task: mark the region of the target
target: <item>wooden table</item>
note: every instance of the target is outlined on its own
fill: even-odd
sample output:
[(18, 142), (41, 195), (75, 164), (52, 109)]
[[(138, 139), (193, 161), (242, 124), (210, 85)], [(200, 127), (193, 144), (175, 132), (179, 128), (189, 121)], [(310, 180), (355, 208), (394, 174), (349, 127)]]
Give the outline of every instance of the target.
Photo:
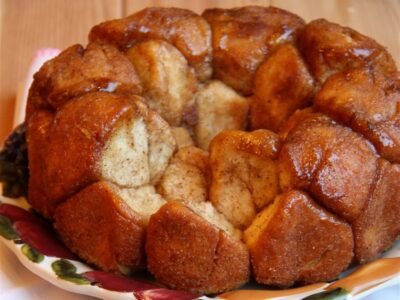
[(188, 8), (200, 13), (207, 7), (228, 7), (252, 4), (265, 5), (272, 5), (288, 9), (309, 20), (321, 17), (350, 26), (374, 38), (387, 47), (400, 66), (400, 0), (271, 0), (244, 1), (234, 0), (225, 1), (221, 0), (178, 0), (170, 1), (156, 0), (148, 1), (126, 0), (0, 0), (0, 61), (1, 65), (0, 78), (0, 143), (11, 129), (13, 112), (18, 84), (24, 81), (32, 56), (38, 48), (48, 46), (62, 49), (74, 43), (86, 43), (88, 30), (95, 24), (108, 19), (121, 17), (141, 9), (147, 6), (174, 6)]

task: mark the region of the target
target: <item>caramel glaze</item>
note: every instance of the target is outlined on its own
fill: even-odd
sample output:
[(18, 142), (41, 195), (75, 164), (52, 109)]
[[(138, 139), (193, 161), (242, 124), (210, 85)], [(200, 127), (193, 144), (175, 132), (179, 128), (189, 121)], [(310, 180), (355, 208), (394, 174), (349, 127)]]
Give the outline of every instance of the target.
[(209, 79), (212, 73), (211, 64), (211, 29), (209, 24), (200, 16), (195, 13), (185, 9), (153, 7), (155, 8), (147, 8), (122, 19), (104, 22), (92, 28), (89, 35), (89, 41), (104, 44), (112, 44), (123, 50), (126, 50), (136, 43), (150, 39), (159, 39), (164, 40), (174, 45), (185, 57), (191, 66), (195, 69), (198, 79), (202, 81)]
[(287, 43), (293, 43), (299, 30), (304, 27), (305, 23), (300, 17), (289, 12), (273, 7), (247, 6), (245, 7), (228, 9), (208, 9), (203, 12), (202, 16), (210, 24), (212, 33), (212, 57), (213, 76), (229, 85), (242, 94), (249, 95), (252, 93), (253, 77), (257, 69), (267, 56), (280, 45)]

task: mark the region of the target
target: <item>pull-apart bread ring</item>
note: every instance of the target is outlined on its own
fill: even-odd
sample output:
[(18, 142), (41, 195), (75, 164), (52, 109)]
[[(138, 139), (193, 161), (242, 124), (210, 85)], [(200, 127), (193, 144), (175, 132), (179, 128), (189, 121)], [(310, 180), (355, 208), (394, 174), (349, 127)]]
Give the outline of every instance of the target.
[(148, 8), (122, 19), (107, 21), (91, 28), (88, 46), (73, 45), (47, 63), (35, 74), (27, 105), (26, 121), (30, 176), (28, 200), (36, 211), (51, 220), (64, 243), (82, 259), (103, 270), (128, 274), (146, 267), (162, 285), (199, 293), (214, 294), (239, 287), (252, 279), (259, 283), (281, 287), (333, 280), (351, 264), (372, 261), (392, 245), (400, 233), (400, 82), (395, 62), (386, 49), (374, 40), (351, 29), (321, 19), (307, 23), (295, 14), (273, 7), (248, 6), (230, 9), (207, 9), (201, 16), (184, 8)]

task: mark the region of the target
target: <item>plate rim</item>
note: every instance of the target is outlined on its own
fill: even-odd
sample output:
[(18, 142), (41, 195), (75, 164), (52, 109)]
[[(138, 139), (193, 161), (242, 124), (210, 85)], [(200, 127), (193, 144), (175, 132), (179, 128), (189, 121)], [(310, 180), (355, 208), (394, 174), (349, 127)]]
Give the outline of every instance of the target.
[[(57, 257), (52, 257), (43, 254), (44, 258), (44, 262), (36, 263), (29, 260), (21, 251), (23, 244), (17, 244), (12, 240), (8, 240), (0, 235), (0, 241), (9, 249), (14, 253), (19, 261), (24, 267), (44, 280), (55, 286), (64, 290), (78, 294), (103, 298), (114, 300), (137, 299), (133, 292), (127, 292), (111, 291), (94, 284), (81, 285), (59, 278), (50, 267), (51, 263), (61, 258)], [(400, 271), (397, 275), (366, 288), (361, 292), (353, 296), (349, 290), (346, 299), (361, 299), (377, 291), (400, 283)], [(337, 281), (323, 284), (319, 287), (300, 293), (294, 294), (288, 297), (283, 295), (274, 297), (267, 297), (264, 299), (299, 299), (325, 291), (332, 284)], [(0, 195), (0, 204), (6, 204), (15, 206), (23, 209), (29, 212), (30, 205), (25, 198), (14, 199), (5, 197)], [(94, 269), (81, 260), (77, 261), (73, 259), (73, 263), (78, 269), (80, 273)], [(197, 299), (227, 299), (222, 295), (211, 298), (203, 295)], [(292, 289), (282, 290), (282, 292), (287, 291), (293, 291), (297, 288)], [(232, 292), (242, 291), (247, 289), (240, 289)], [(400, 239), (395, 243), (400, 245)], [(259, 291), (268, 291), (266, 288)], [(1, 182), (0, 184), (0, 194), (1, 192)], [(396, 257), (400, 257), (400, 253)], [(350, 272), (345, 278), (351, 274)], [(380, 260), (380, 259), (374, 261), (376, 262)], [(29, 244), (24, 242), (24, 244)]]

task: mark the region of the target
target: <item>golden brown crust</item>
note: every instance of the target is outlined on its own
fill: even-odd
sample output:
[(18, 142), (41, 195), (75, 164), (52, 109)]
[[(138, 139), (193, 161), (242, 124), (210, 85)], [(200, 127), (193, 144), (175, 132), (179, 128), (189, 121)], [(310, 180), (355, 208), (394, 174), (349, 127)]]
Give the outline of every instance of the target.
[[(303, 284), (314, 282), (331, 280), (338, 276), (340, 272), (346, 269), (350, 263), (353, 255), (353, 238), (351, 229), (349, 225), (318, 205), (304, 193), (293, 190), (278, 196), (273, 205), (270, 218), (259, 228), (255, 228), (259, 234), (256, 239), (249, 244), (252, 267), (254, 275), (257, 281), (266, 284), (287, 287), (298, 281)], [(247, 235), (252, 227), (244, 233), (245, 240), (249, 239)], [(268, 208), (260, 214), (265, 214)]]
[(104, 22), (92, 28), (89, 35), (89, 41), (115, 45), (122, 50), (126, 50), (136, 43), (142, 41), (150, 39), (162, 39), (174, 45), (185, 57), (191, 66), (195, 69), (197, 76), (201, 82), (210, 78), (212, 72), (210, 64), (211, 60), (211, 32), (210, 27), (204, 19), (195, 13), (186, 9), (174, 8), (151, 7), (142, 10), (125, 18), (121, 19)]
[(43, 171), (46, 166), (46, 155), (43, 149), (47, 142), (47, 132), (52, 123), (53, 118), (53, 114), (44, 110), (34, 113), (26, 124), (27, 128), (27, 133), (26, 135), (27, 139), (29, 163), (29, 170), (31, 175), (29, 176), (28, 195), (27, 199), (34, 209), (36, 210), (46, 217), (51, 218), (53, 214), (55, 206), (49, 198), (47, 194), (47, 186), (45, 183), (47, 179)]
[(138, 224), (137, 218), (133, 212), (109, 186), (106, 182), (97, 182), (87, 187), (79, 192), (57, 207), (55, 215), (55, 227), (66, 245), (74, 252), (84, 259), (106, 271), (119, 272), (127, 268), (132, 269), (137, 269), (143, 265), (144, 257), (143, 253), (144, 243), (144, 231)]
[(398, 107), (400, 102), (400, 79), (399, 74), (385, 74), (366, 68), (360, 68), (347, 71), (341, 72), (330, 77), (316, 96), (315, 101), (315, 107), (339, 122), (350, 127), (363, 135), (372, 142), (382, 157), (394, 162), (400, 162), (400, 112)]
[(304, 26), (304, 21), (299, 17), (287, 11), (273, 7), (247, 6), (230, 9), (208, 9), (203, 12), (203, 16), (210, 24), (212, 29), (213, 65), (214, 77), (221, 80), (232, 87), (237, 91), (243, 94), (247, 95), (251, 93), (253, 78), (254, 74), (259, 66), (270, 52), (278, 45), (288, 42), (292, 42), (295, 38), (296, 33), (298, 29)]
[(366, 140), (346, 127), (340, 126), (327, 117), (321, 114), (309, 114), (304, 118), (300, 120), (295, 128), (290, 131), (283, 145), (279, 155), (280, 183), (283, 190), (300, 189), (310, 192), (314, 199), (328, 208), (346, 220), (354, 220), (361, 212), (367, 200), (369, 191), (375, 177), (377, 161), (377, 156), (371, 144)]
[(309, 73), (306, 66), (295, 47), (289, 44), (282, 46), (269, 56), (265, 62), (259, 67), (254, 77), (253, 88), (253, 95), (250, 102), (250, 126), (252, 130), (263, 128), (278, 132), (284, 123), (292, 113), (311, 104), (312, 97), (314, 92), (313, 79)]
[(283, 125), (279, 132), (279, 136), (282, 141), (285, 141), (292, 130), (294, 130), (298, 124), (307, 119), (310, 117), (314, 116), (315, 112), (315, 110), (313, 107), (309, 107), (304, 109), (295, 111), (288, 119)]
[(374, 40), (361, 34), (354, 30), (348, 27), (343, 27), (335, 23), (329, 22), (323, 19), (317, 19), (307, 24), (299, 34), (299, 48), (316, 80), (321, 84), (331, 75), (339, 71), (362, 66), (371, 66), (376, 69), (385, 72), (392, 72), (396, 71), (396, 66), (394, 60), (384, 47), (380, 45)]
[(77, 96), (93, 91), (99, 91), (134, 94), (141, 94), (142, 88), (139, 79), (133, 67), (127, 58), (114, 47), (110, 45), (89, 44), (85, 50), (81, 45), (75, 45), (68, 48), (62, 52), (55, 58), (48, 62), (35, 74), (33, 84), (30, 90), (27, 108), (27, 112), (26, 121), (38, 109), (45, 109), (56, 110), (63, 106), (67, 101)]
[(148, 270), (161, 282), (172, 288), (188, 290), (206, 294), (224, 291), (240, 286), (248, 281), (250, 275), (248, 251), (242, 243), (234, 240), (183, 205), (176, 202), (168, 202), (158, 212), (151, 217), (146, 234), (146, 252), (148, 260)]
[(384, 160), (380, 159), (379, 161), (376, 180), (371, 192), (368, 202), (362, 213), (352, 224), (355, 242), (355, 258), (358, 263), (365, 263), (375, 258), (383, 251), (387, 249), (400, 234), (400, 196), (399, 192), (400, 180), (400, 165), (392, 165)]
[[(372, 126), (370, 135), (369, 136), (370, 141), (374, 144), (379, 153), (385, 158), (390, 161), (396, 163), (400, 163), (400, 110), (390, 119)], [(400, 108), (400, 105), (397, 106)]]
[[(132, 100), (107, 93), (99, 93), (86, 94), (66, 103), (57, 113), (50, 123), (49, 119), (45, 129), (41, 123), (34, 115), (28, 122), (28, 128), (27, 135), (29, 147), (30, 166), (35, 173), (30, 177), (29, 190), (29, 199), (41, 213), (50, 218), (57, 204), (87, 185), (97, 180), (99, 175), (96, 166), (100, 158), (101, 151), (111, 131), (117, 127), (119, 121), (133, 113), (134, 106)], [(41, 127), (43, 138), (38, 140), (37, 133), (37, 127)], [(38, 190), (44, 192), (45, 198), (39, 198), (42, 193), (38, 194)], [(41, 168), (35, 168), (39, 163)]]

